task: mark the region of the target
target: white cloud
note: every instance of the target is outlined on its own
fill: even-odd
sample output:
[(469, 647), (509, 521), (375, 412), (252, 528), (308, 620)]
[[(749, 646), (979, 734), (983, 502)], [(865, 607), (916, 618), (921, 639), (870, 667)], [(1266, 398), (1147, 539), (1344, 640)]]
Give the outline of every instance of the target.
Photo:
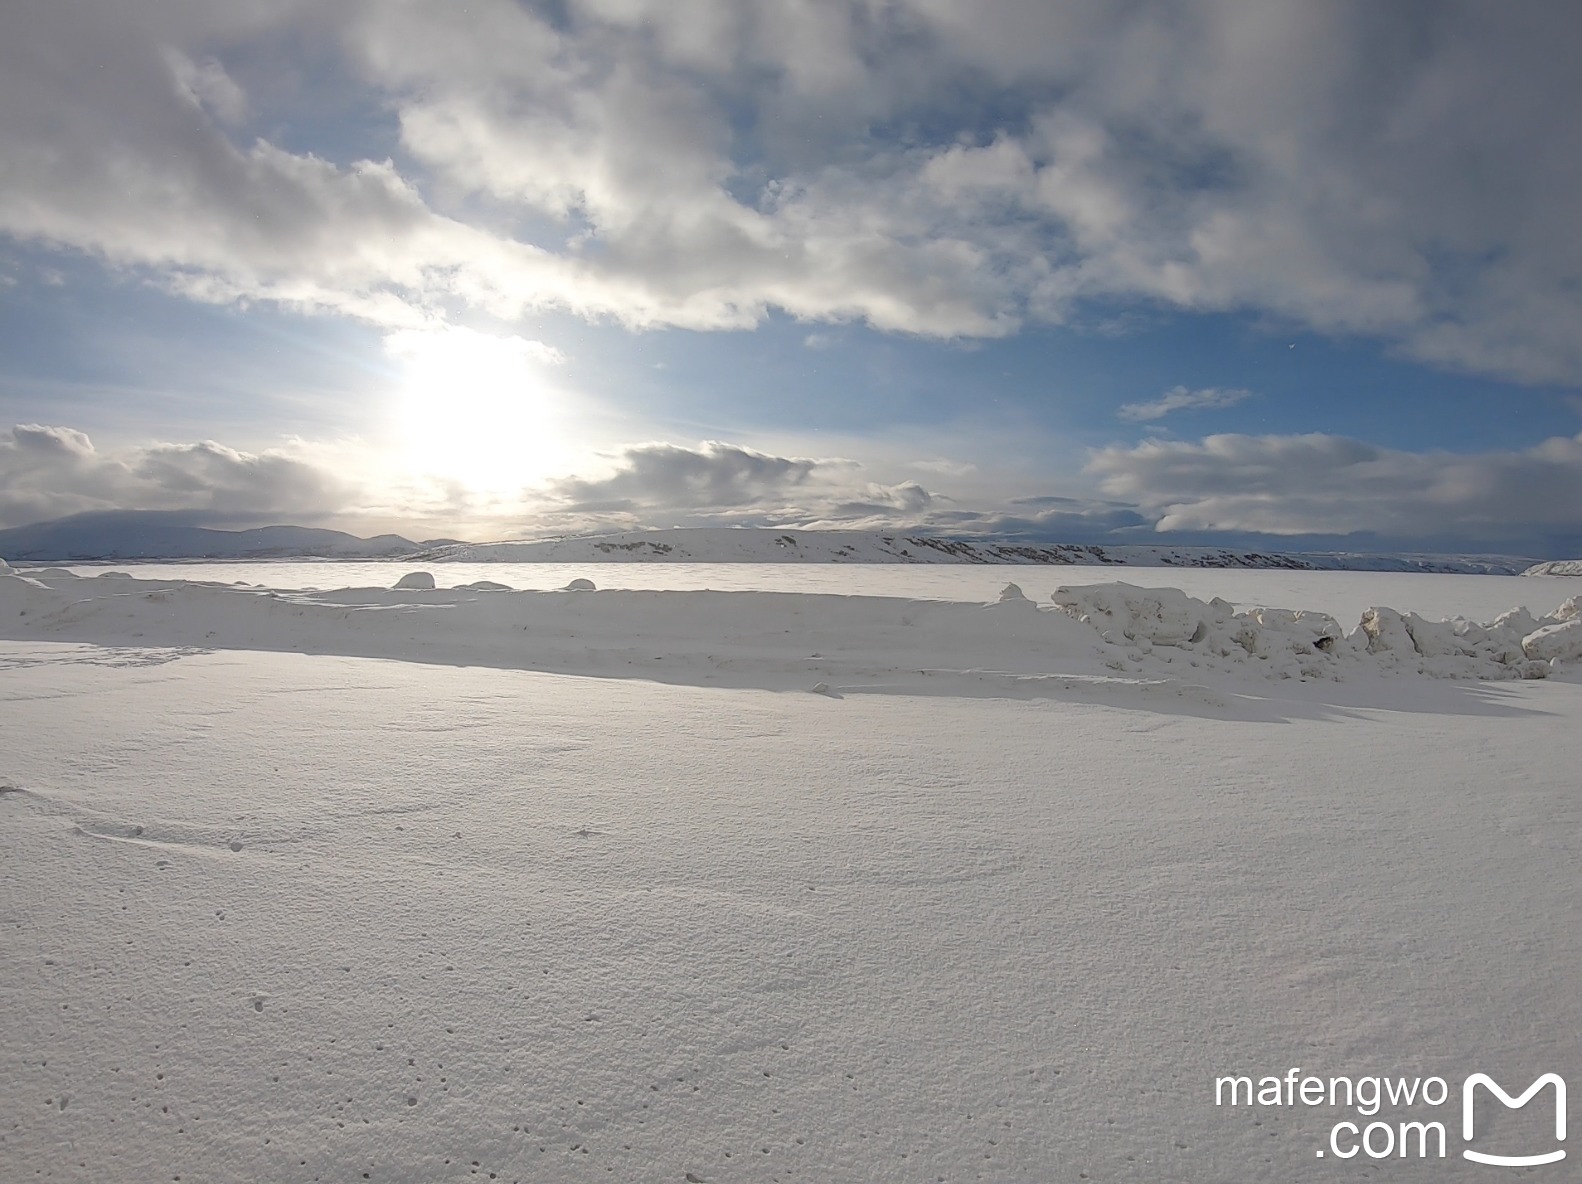
[[(511, 320), (551, 307), (635, 326), (748, 327), (776, 308), (808, 321), (866, 321), (884, 330), (949, 337), (1007, 335), (1028, 321), (1083, 322), (1085, 309), (1139, 301), (1195, 311), (1252, 311), (1325, 332), (1371, 335), (1432, 363), (1536, 382), (1582, 382), (1582, 249), (1570, 198), (1582, 181), (1582, 123), (1551, 118), (1582, 105), (1582, 81), (1568, 51), (1582, 17), (1560, 5), (1262, 5), (1215, 0), (1188, 6), (853, 0), (572, 0), (556, 22), (508, 0), (475, 0), (463, 22), (442, 5), (79, 1), (12, 15), (0, 61), (0, 230), (147, 269), (177, 291), (206, 300), (264, 299), (398, 327), (421, 327), (465, 304)], [(296, 36), (336, 49), (358, 94), (324, 92), (343, 128), (369, 107), (391, 110), (404, 159), (317, 156), (283, 146), (317, 139), (311, 119), (276, 121), (259, 56)]]
[(1179, 384), (1157, 399), (1149, 402), (1122, 405), (1117, 411), (1117, 416), (1124, 420), (1136, 422), (1151, 422), (1177, 411), (1214, 409), (1228, 407), (1253, 397), (1253, 392), (1244, 389), (1206, 388), (1193, 390)]
[(249, 454), (210, 441), (188, 444), (161, 443), (117, 453), (100, 453), (85, 434), (72, 428), (19, 424), (0, 437), (0, 527), (21, 525), (87, 511), (119, 509), (204, 511), (219, 519), (275, 514), (317, 518), (344, 508), (352, 494), (351, 485), (329, 469), (277, 451)]
[(1530, 449), (1466, 454), (1402, 452), (1344, 437), (1322, 434), (1257, 436), (1225, 434), (1193, 442), (1148, 441), (1135, 447), (1112, 447), (1096, 451), (1086, 469), (1104, 493), (1135, 506), (1156, 520), (1158, 531), (1239, 531), (1287, 535), (1368, 532), (1397, 537), (1494, 539), (1513, 530), (1575, 535), (1578, 505), (1582, 505), (1582, 436), (1551, 438)]
[(964, 477), (976, 473), (979, 467), (974, 463), (938, 457), (912, 460), (907, 463), (907, 467), (927, 472), (953, 477)]
[(198, 63), (176, 49), (167, 49), (165, 58), (182, 94), (196, 107), (213, 113), (220, 122), (229, 125), (240, 124), (247, 114), (248, 106), (245, 94), (219, 62), (210, 57)]
[(33, 462), (84, 461), (95, 457), (95, 450), (89, 437), (76, 429), (36, 424), (22, 424), (12, 427), (9, 441), (0, 442), (0, 447), (9, 447), (19, 458)]

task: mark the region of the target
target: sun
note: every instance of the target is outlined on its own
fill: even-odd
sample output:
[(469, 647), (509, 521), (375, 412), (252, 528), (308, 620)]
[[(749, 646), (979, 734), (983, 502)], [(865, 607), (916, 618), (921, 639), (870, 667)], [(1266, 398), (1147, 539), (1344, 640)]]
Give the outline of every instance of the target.
[(399, 447), (405, 468), (417, 474), (457, 482), (474, 490), (516, 490), (553, 472), (566, 453), (563, 400), (550, 380), (550, 372), (564, 359), (553, 347), (517, 336), (497, 336), (453, 326), (434, 330), (402, 330), (385, 337), (385, 348), (401, 369), (395, 409)]

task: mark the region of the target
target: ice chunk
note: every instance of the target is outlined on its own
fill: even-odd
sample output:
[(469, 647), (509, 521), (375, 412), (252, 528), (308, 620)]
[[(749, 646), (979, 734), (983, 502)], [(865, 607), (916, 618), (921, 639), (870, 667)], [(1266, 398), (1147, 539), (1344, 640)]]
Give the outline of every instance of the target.
[(1546, 661), (1574, 661), (1582, 659), (1582, 617), (1573, 617), (1565, 621), (1538, 629), (1523, 639), (1522, 650), (1528, 658)]

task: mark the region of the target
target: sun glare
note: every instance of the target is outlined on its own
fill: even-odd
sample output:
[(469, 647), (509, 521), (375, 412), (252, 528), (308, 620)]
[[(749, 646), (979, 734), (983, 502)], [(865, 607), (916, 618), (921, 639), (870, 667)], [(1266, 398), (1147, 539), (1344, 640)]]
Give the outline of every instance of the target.
[(498, 337), (457, 326), (432, 331), (406, 330), (386, 337), (386, 351), (401, 364), (402, 374), (397, 405), (397, 428), (405, 466), (414, 473), (457, 481), (473, 489), (503, 491), (537, 481), (557, 470), (566, 452), (562, 400), (548, 379), (548, 371), (563, 359), (552, 347), (517, 336)]

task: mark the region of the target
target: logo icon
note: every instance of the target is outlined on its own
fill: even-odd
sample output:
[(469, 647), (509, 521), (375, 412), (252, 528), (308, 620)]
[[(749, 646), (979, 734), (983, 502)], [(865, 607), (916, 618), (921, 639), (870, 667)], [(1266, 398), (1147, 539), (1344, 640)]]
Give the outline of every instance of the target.
[[(1566, 1137), (1567, 1090), (1565, 1081), (1556, 1073), (1544, 1073), (1519, 1096), (1513, 1097), (1487, 1074), (1475, 1073), (1464, 1080), (1462, 1097), (1463, 1119), (1463, 1139), (1469, 1142), (1474, 1138), (1474, 1108), (1476, 1087), (1482, 1085), (1510, 1110), (1522, 1108), (1547, 1085), (1554, 1085), (1556, 1107), (1555, 1140), (1562, 1143)], [(1527, 1156), (1509, 1156), (1489, 1154), (1466, 1149), (1462, 1151), (1465, 1159), (1479, 1163), (1500, 1166), (1534, 1166), (1557, 1162), (1565, 1158), (1565, 1149)]]

